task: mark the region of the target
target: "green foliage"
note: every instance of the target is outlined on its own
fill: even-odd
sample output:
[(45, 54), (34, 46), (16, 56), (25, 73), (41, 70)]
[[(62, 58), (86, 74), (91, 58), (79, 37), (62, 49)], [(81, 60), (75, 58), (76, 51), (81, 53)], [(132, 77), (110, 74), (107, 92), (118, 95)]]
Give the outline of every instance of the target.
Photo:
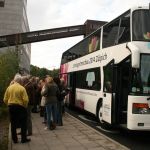
[(4, 95), (4, 93), (11, 80), (12, 80), (14, 76), (18, 70), (19, 65), (18, 64), (18, 59), (16, 53), (10, 50), (7, 50), (5, 53), (1, 53), (0, 56), (0, 100), (2, 100)]
[(8, 107), (5, 105), (0, 105), (0, 150), (8, 150), (8, 138), (9, 126), (9, 122)]
[(53, 69), (51, 72), (51, 76), (54, 77), (58, 77), (60, 72), (59, 71), (61, 70), (57, 69)]
[(6, 105), (2, 104), (0, 106), (0, 122), (4, 117), (5, 119), (8, 118), (8, 107)]
[(47, 75), (49, 75), (53, 77), (55, 77), (59, 75), (59, 69), (47, 70), (49, 69), (44, 68), (40, 68), (36, 66), (30, 65), (30, 73), (32, 76), (36, 76), (42, 78), (43, 78)]

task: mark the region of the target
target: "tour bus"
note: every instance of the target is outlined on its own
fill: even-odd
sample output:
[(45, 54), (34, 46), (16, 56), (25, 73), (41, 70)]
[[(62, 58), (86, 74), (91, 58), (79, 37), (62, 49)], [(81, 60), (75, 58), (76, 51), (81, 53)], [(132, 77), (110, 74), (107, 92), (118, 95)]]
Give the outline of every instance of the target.
[(63, 53), (61, 62), (60, 73), (61, 77), (63, 77), (70, 91), (66, 98), (65, 102), (70, 106), (74, 106), (89, 112), (97, 116), (101, 125), (120, 126), (130, 130), (150, 130), (150, 8), (145, 6), (143, 7), (133, 7), (115, 19), (105, 24), (68, 50)]

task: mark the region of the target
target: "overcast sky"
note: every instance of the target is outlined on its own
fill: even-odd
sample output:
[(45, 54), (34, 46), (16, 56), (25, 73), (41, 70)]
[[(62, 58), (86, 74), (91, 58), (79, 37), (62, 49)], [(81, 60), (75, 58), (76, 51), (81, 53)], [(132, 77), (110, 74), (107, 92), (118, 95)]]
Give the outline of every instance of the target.
[[(83, 25), (87, 19), (93, 20), (106, 21), (110, 21), (112, 20), (133, 6), (140, 5), (148, 6), (150, 2), (150, 0), (28, 0), (27, 3), (27, 12), (30, 29), (31, 31), (48, 29), (68, 26), (79, 25)], [(84, 37), (81, 36), (77, 36), (79, 37), (64, 38), (60, 39), (41, 42), (36, 43), (32, 44), (31, 51), (31, 64), (37, 66), (41, 68), (43, 67), (49, 69), (59, 68), (62, 53), (68, 49), (79, 41)]]

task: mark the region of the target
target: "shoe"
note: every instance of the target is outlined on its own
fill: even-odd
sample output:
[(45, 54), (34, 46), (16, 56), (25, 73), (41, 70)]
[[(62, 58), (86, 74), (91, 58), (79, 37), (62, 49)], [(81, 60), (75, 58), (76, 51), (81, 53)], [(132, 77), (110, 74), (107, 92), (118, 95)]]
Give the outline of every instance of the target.
[(54, 123), (53, 122), (50, 126), (50, 130), (52, 130), (56, 129), (56, 124)]
[(31, 141), (31, 139), (24, 139), (26, 140), (21, 140), (21, 143), (26, 143)]
[(48, 130), (48, 127), (45, 127), (44, 130)]
[(48, 122), (44, 121), (41, 123), (45, 124)]

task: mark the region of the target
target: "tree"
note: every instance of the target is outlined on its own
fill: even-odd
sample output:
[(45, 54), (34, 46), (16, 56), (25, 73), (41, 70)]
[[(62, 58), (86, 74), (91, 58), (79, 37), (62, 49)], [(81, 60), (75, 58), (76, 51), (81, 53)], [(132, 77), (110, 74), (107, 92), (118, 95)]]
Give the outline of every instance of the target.
[(4, 95), (4, 93), (11, 80), (13, 79), (14, 75), (18, 72), (19, 68), (19, 64), (17, 63), (19, 63), (16, 53), (10, 49), (9, 49), (4, 53), (0, 53), (0, 100), (2, 100)]
[(41, 78), (43, 78), (47, 75), (49, 75), (53, 77), (59, 76), (59, 69), (47, 70), (49, 69), (44, 68), (40, 68), (36, 66), (31, 65), (30, 68), (30, 74), (33, 76), (37, 76)]

